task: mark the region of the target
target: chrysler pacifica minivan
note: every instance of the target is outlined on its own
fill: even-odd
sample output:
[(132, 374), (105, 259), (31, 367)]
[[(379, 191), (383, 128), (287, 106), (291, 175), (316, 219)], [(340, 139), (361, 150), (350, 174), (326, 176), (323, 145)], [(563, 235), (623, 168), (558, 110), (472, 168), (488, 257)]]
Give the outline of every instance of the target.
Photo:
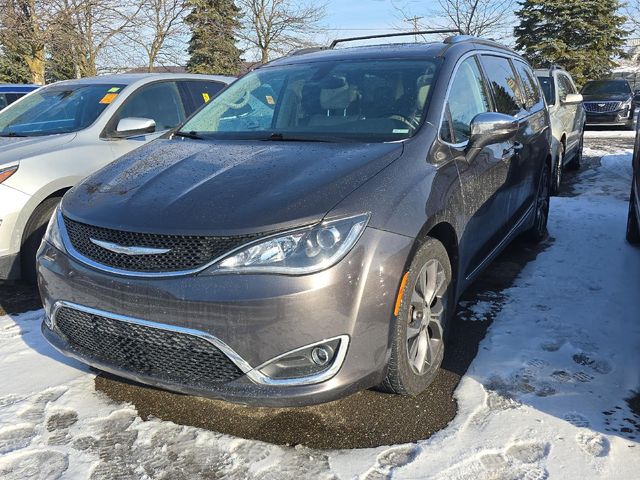
[(417, 395), (433, 381), (443, 358), (448, 330), (459, 295), (513, 238), (523, 233), (536, 242), (545, 237), (549, 202), (551, 129), (542, 91), (530, 66), (514, 52), (496, 43), (466, 36), (453, 36), (440, 43), (387, 45), (309, 50), (271, 62), (242, 77), (170, 134), (112, 163), (68, 192), (52, 218), (38, 256), (39, 284), (46, 312), (42, 333), (57, 349), (95, 367), (137, 381), (182, 392), (265, 406), (301, 405), (329, 401), (370, 386), (401, 394)]

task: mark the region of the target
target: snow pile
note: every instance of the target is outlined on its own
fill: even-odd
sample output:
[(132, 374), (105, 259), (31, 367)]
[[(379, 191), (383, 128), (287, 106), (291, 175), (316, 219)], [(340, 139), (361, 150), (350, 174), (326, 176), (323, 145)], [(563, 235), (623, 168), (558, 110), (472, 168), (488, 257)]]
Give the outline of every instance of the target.
[(589, 188), (579, 188), (575, 197), (552, 199), (549, 247), (528, 264), (511, 288), (473, 307), (479, 320), (487, 311), (499, 309), (472, 365), (456, 391), (460, 412), (448, 427), (431, 438), (417, 443), (365, 450), (324, 452), (275, 446), (157, 420), (141, 421), (132, 405), (113, 403), (94, 390), (93, 375), (84, 367), (57, 354), (42, 338), (39, 331), (40, 311), (0, 318), (0, 479), (111, 478), (358, 478), (515, 479), (542, 480), (547, 478), (616, 479), (636, 478), (640, 467), (640, 419), (624, 402), (640, 385), (640, 250), (625, 244), (624, 237), (630, 176), (630, 151), (604, 156), (600, 168), (582, 174)]

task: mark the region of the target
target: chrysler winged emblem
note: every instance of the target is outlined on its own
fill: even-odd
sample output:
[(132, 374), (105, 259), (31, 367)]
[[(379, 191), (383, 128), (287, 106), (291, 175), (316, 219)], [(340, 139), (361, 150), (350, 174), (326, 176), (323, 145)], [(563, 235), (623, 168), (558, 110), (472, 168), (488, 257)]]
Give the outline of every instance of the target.
[(92, 243), (112, 252), (131, 256), (142, 255), (155, 255), (167, 253), (171, 251), (171, 249), (134, 246), (125, 246), (110, 242), (92, 238), (88, 238)]
[(599, 103), (597, 104), (599, 108), (600, 106), (601, 108), (606, 106), (606, 104), (604, 103)]

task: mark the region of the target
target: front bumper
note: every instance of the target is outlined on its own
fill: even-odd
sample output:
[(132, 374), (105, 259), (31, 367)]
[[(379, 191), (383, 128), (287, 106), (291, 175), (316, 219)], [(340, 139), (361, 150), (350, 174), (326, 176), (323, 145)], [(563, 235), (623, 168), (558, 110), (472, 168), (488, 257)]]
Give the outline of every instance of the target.
[(633, 109), (624, 109), (611, 112), (601, 113), (586, 112), (586, 126), (621, 126), (630, 125), (633, 123), (634, 111)]
[(20, 261), (19, 256), (22, 232), (21, 227), (24, 223), (21, 215), (25, 206), (31, 197), (19, 191), (5, 185), (0, 185), (0, 280), (17, 279), (20, 273)]
[[(412, 244), (412, 239), (368, 227), (354, 249), (337, 265), (319, 273), (301, 276), (236, 274), (194, 275), (180, 277), (144, 278), (125, 277), (98, 271), (45, 243), (38, 255), (39, 282), (46, 314), (50, 318), (56, 302), (68, 302), (115, 316), (124, 316), (153, 324), (157, 327), (197, 332), (216, 339), (229, 349), (224, 351), (243, 370), (243, 375), (235, 380), (213, 386), (182, 385), (124, 369), (119, 364), (80, 354), (57, 329), (43, 323), (44, 336), (62, 352), (103, 370), (137, 381), (169, 389), (242, 403), (269, 406), (295, 406), (326, 402), (380, 383), (385, 375), (390, 349), (393, 303)], [(340, 337), (348, 338), (348, 346), (335, 373), (315, 383), (305, 384), (301, 381), (266, 383), (256, 380), (256, 368), (285, 353), (326, 339)]]

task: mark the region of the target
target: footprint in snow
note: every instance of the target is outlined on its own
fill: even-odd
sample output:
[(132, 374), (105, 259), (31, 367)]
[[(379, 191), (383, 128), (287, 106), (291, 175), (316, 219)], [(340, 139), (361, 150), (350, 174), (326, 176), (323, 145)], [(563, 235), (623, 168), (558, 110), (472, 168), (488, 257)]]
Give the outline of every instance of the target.
[(414, 445), (406, 445), (392, 448), (391, 448), (380, 453), (377, 457), (375, 465), (361, 476), (361, 480), (385, 480), (391, 478), (393, 470), (408, 464), (415, 458), (418, 448)]
[(67, 391), (67, 387), (60, 386), (58, 387), (52, 387), (30, 397), (29, 396), (28, 403), (17, 413), (20, 417), (28, 420), (41, 422), (45, 412), (46, 407), (51, 403), (56, 401)]
[(457, 464), (441, 473), (437, 478), (441, 479), (472, 480), (513, 480), (517, 479), (528, 480), (545, 480), (549, 477), (547, 471), (539, 464), (549, 453), (549, 444), (536, 442), (528, 443), (514, 443), (501, 452), (489, 452), (481, 453), (475, 457)]
[(587, 453), (595, 457), (606, 456), (609, 450), (609, 444), (607, 439), (601, 434), (589, 430), (585, 430), (576, 434), (576, 440), (581, 449)]
[(612, 365), (608, 360), (594, 358), (587, 353), (581, 352), (583, 353), (574, 354), (572, 358), (573, 358), (574, 362), (580, 365), (588, 367), (592, 369), (596, 372), (600, 374), (609, 374), (613, 369)]
[(582, 428), (586, 428), (590, 426), (590, 423), (588, 419), (582, 415), (578, 413), (573, 412), (565, 414), (563, 418), (568, 422), (577, 427)]
[(34, 425), (25, 423), (11, 426), (0, 429), (0, 454), (4, 455), (9, 452), (23, 448), (29, 445), (35, 434)]
[(4, 480), (22, 480), (26, 479), (35, 480), (56, 480), (62, 477), (68, 467), (68, 459), (67, 455), (57, 451), (51, 450), (33, 450), (29, 451), (20, 451), (11, 453), (0, 458), (0, 477)]

